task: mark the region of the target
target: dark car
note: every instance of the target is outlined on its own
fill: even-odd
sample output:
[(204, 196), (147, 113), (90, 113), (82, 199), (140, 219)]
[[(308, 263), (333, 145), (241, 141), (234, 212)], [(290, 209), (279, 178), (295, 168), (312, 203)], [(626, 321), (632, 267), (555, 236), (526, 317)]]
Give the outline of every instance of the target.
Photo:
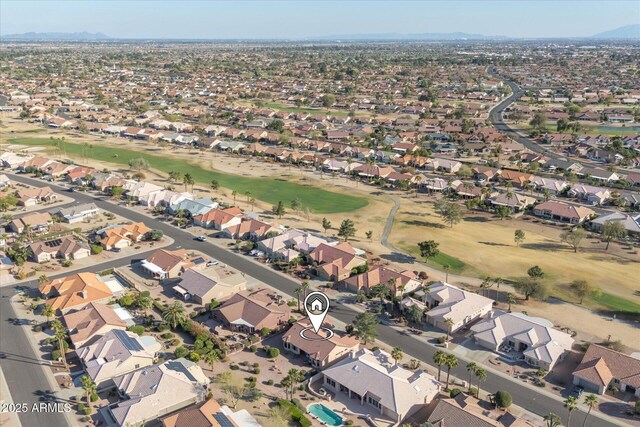
[(581, 396), (584, 390), (585, 389), (581, 386), (575, 386), (572, 391), (571, 390), (570, 396), (574, 396), (578, 400)]

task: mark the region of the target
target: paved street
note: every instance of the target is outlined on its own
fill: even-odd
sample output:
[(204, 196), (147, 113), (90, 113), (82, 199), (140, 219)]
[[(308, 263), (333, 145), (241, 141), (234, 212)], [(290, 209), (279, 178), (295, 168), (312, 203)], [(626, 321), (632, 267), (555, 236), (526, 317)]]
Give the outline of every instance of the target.
[[(41, 364), (35, 358), (28, 342), (19, 326), (13, 326), (6, 320), (15, 316), (7, 298), (14, 292), (11, 286), (0, 289), (0, 345), (7, 358), (0, 359), (0, 363), (5, 374), (15, 402), (31, 402), (38, 399), (38, 390), (50, 390), (49, 385), (41, 372), (42, 368), (28, 369)], [(134, 221), (144, 221), (149, 227), (161, 230), (175, 240), (173, 247), (178, 246), (196, 249), (253, 277), (288, 295), (294, 296), (294, 289), (299, 286), (298, 282), (248, 258), (211, 244), (196, 242), (191, 234), (163, 222), (126, 208), (122, 206), (118, 206), (89, 194), (75, 192), (71, 193), (78, 203), (94, 202), (99, 207)], [(484, 393), (507, 389), (513, 396), (514, 403), (542, 416), (552, 412), (566, 417), (566, 412), (560, 399), (547, 392), (519, 382), (515, 382), (505, 376), (489, 370), (487, 380), (482, 386)], [(389, 345), (401, 347), (407, 356), (419, 359), (428, 364), (432, 364), (432, 356), (436, 349), (410, 337), (404, 335), (389, 326), (379, 325), (379, 339)], [(23, 425), (33, 425), (62, 426), (66, 423), (61, 415), (55, 417), (50, 414), (22, 414), (21, 419)], [(344, 305), (334, 304), (330, 315), (342, 322), (350, 324), (357, 312)], [(594, 427), (613, 427), (621, 424), (601, 418), (599, 414), (592, 413), (585, 426)], [(43, 186), (43, 182), (22, 176), (10, 175), (16, 181), (34, 185)], [(100, 270), (129, 263), (130, 259), (124, 258), (101, 265)], [(462, 359), (460, 366), (452, 370), (452, 374), (462, 379), (468, 378)], [(580, 410), (575, 411), (572, 418), (575, 425), (582, 425), (585, 415), (580, 404)], [(63, 188), (52, 184), (48, 184), (59, 191)], [(27, 284), (33, 287), (37, 285), (36, 280)], [(95, 266), (84, 271), (97, 271)], [(144, 254), (138, 254), (134, 258), (141, 258)]]

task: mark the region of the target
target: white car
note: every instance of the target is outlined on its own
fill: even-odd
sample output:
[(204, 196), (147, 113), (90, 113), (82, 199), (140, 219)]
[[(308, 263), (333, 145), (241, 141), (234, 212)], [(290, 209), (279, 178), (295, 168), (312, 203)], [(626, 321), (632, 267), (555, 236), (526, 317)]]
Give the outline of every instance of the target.
[(196, 236), (196, 240), (201, 241), (199, 242), (204, 242), (206, 240), (206, 236), (202, 235), (201, 235), (197, 237)]

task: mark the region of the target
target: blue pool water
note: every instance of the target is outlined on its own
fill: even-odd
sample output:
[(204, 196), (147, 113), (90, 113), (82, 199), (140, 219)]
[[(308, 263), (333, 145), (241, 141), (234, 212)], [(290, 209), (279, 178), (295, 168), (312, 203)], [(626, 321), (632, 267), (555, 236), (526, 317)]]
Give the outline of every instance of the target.
[(317, 417), (322, 421), (324, 421), (327, 425), (332, 426), (340, 426), (344, 423), (342, 417), (337, 414), (333, 411), (321, 404), (311, 404), (308, 409), (311, 414)]

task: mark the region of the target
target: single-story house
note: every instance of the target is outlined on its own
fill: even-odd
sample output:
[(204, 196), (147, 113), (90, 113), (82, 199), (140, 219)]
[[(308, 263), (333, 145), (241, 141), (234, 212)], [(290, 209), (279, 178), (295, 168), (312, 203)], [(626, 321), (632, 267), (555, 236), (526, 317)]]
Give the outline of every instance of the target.
[(53, 214), (62, 218), (65, 222), (70, 223), (75, 223), (83, 221), (84, 219), (96, 216), (100, 210), (94, 203), (88, 203), (86, 204), (79, 205), (66, 208), (62, 208), (54, 211)]
[(182, 275), (179, 283), (173, 288), (186, 300), (192, 301), (201, 305), (207, 304), (213, 300), (220, 301), (227, 299), (233, 295), (246, 290), (246, 280), (244, 275), (238, 271), (221, 265), (217, 265), (202, 269), (187, 269)]
[(550, 200), (537, 205), (533, 209), (533, 214), (539, 217), (546, 219), (574, 224), (580, 224), (596, 214), (594, 211), (584, 206), (576, 205), (554, 200)]
[(640, 397), (640, 359), (635, 358), (620, 352), (595, 344), (590, 344), (580, 363), (573, 373), (573, 384), (581, 386), (589, 391), (603, 395), (610, 386), (615, 386), (621, 391), (633, 393), (636, 397)]
[[(445, 282), (436, 282), (428, 287), (423, 297), (423, 301), (430, 310), (426, 313), (428, 322), (438, 328), (447, 331), (454, 332), (466, 325), (488, 314), (492, 309), (494, 300), (480, 295), (462, 290)], [(450, 328), (447, 324), (447, 319), (453, 322)]]
[(263, 328), (274, 330), (280, 329), (286, 325), (291, 315), (291, 309), (282, 299), (263, 288), (259, 288), (238, 293), (234, 295), (213, 312), (214, 317), (218, 319), (233, 330), (244, 331), (251, 333), (255, 331), (259, 331)]

